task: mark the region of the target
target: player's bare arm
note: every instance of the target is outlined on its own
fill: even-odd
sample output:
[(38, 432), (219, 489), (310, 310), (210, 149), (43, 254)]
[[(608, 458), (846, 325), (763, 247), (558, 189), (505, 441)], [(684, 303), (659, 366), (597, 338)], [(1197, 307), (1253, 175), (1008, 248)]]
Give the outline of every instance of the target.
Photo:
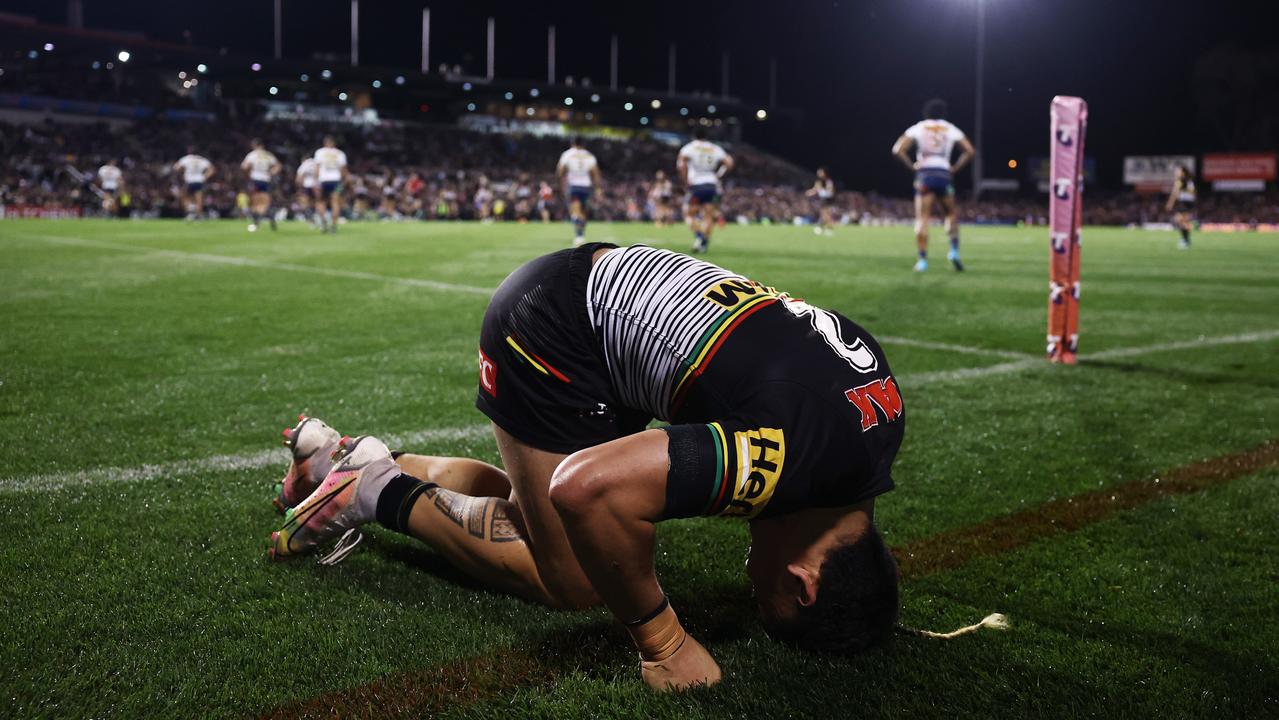
[(721, 180), (723, 178), (734, 169), (734, 160), (731, 155), (725, 154), (716, 173)]
[(975, 156), (975, 148), (971, 141), (966, 137), (958, 139), (957, 143), (961, 150), (960, 156), (951, 168), (952, 175), (957, 173), (972, 161)]
[(893, 155), (909, 170), (913, 171), (916, 170), (916, 164), (909, 154), (914, 145), (914, 140), (906, 135), (902, 134), (894, 144), (892, 150)]
[(609, 609), (624, 623), (639, 652), (642, 679), (656, 690), (676, 690), (719, 682), (721, 670), (703, 646), (685, 632), (656, 578), (654, 566), (655, 525), (662, 517), (669, 464), (668, 435), (662, 430), (650, 430), (570, 455), (556, 470), (549, 495), (560, 515), (577, 559)]

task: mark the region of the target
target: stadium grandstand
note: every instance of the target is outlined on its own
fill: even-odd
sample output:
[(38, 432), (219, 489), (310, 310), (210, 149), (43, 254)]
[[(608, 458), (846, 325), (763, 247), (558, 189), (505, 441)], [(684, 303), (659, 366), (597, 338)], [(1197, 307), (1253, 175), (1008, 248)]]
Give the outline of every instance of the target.
[[(0, 39), (8, 49), (0, 67), (0, 202), (10, 215), (87, 216), (104, 212), (91, 186), (96, 168), (111, 160), (119, 161), (128, 185), (115, 212), (132, 217), (181, 217), (183, 209), (171, 163), (193, 144), (219, 168), (206, 189), (206, 208), (212, 216), (235, 216), (241, 185), (237, 165), (252, 138), (261, 138), (285, 166), (277, 202), (293, 217), (300, 213), (292, 170), (329, 133), (352, 153), (349, 218), (463, 220), (480, 216), (473, 200), (482, 184), (490, 188), (492, 205), (483, 214), (498, 220), (532, 219), (539, 184), (555, 187), (554, 162), (570, 134), (582, 135), (605, 169), (606, 183), (592, 210), (599, 220), (650, 220), (649, 183), (658, 169), (669, 170), (674, 152), (698, 126), (731, 150), (739, 165), (724, 187), (724, 216), (739, 223), (809, 223), (818, 210), (804, 194), (812, 172), (749, 142), (754, 123), (797, 123), (798, 111), (758, 107), (733, 97), (705, 93), (668, 93), (562, 77), (554, 85), (489, 77), (484, 69), (441, 64), (420, 71), (353, 65), (344, 58), (264, 59), (233, 51), (154, 41), (143, 35), (47, 25), (24, 16), (0, 15)], [(883, 224), (910, 222), (914, 214), (910, 198), (840, 186), (832, 204), (841, 223)], [(1279, 223), (1279, 203), (1272, 192), (1204, 194), (1199, 207), (1200, 221), (1250, 224)], [(1162, 220), (1162, 197), (1098, 189), (1084, 210), (1086, 224), (1134, 225)], [(1044, 196), (1030, 193), (992, 193), (961, 208), (964, 223), (1044, 224)], [(548, 210), (552, 220), (566, 217), (559, 189)]]

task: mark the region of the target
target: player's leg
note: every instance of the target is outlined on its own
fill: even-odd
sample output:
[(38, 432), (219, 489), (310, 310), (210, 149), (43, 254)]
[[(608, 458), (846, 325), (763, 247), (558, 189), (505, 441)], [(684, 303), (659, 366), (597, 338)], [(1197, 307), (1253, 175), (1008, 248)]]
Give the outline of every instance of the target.
[(1174, 223), (1178, 229), (1181, 237), (1179, 244), (1179, 248), (1186, 249), (1190, 247), (1191, 239), (1190, 235), (1192, 227), (1189, 215), (1183, 212), (1178, 212), (1174, 218)]
[(204, 193), (202, 189), (195, 191), (194, 195), (196, 212), (196, 218), (199, 219), (204, 217)]
[(330, 207), (329, 222), (329, 233), (336, 233), (337, 229), (337, 222), (340, 216), (342, 205), (342, 196), (340, 190), (336, 188), (330, 193), (329, 203)]
[(934, 198), (931, 192), (918, 190), (915, 199), (915, 235), (917, 246), (917, 261), (913, 269), (921, 272), (927, 270), (928, 266), (927, 259), (927, 253), (929, 237), (929, 223), (932, 212)]
[(949, 248), (947, 257), (956, 271), (964, 271), (964, 266), (960, 260), (959, 249), (959, 226), (957, 201), (953, 192), (942, 196), (939, 199), (944, 217), (944, 228), (949, 240)]
[(499, 488), (501, 471), (472, 461), (453, 459), (417, 464), (419, 470), (426, 470), (426, 481), (440, 486), (423, 490), (407, 482), (384, 491), (378, 505), (401, 507), (404, 499), (397, 500), (396, 492), (406, 498), (415, 490), (419, 491), (396, 529), (426, 543), (463, 572), (489, 586), (542, 602), (552, 607), (577, 608), (594, 605), (600, 601), (572, 551), (560, 519), (549, 500), (551, 476), (566, 456), (531, 448), (494, 425), (498, 446), (510, 482), (511, 498), (467, 494), (447, 487), (470, 487), (488, 492)]

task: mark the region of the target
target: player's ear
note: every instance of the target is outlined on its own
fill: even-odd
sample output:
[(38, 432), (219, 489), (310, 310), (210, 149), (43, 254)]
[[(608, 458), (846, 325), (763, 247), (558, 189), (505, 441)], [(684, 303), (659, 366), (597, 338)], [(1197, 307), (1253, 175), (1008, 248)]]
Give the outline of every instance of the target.
[(802, 606), (807, 607), (816, 603), (818, 587), (818, 575), (809, 569), (796, 563), (791, 563), (785, 568), (791, 579), (790, 583), (797, 601)]

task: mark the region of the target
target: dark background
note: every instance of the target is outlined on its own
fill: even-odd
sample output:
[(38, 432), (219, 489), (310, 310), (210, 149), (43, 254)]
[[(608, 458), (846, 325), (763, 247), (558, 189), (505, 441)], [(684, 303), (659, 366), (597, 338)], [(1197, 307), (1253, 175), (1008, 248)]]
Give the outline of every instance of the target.
[[(418, 68), (421, 7), (432, 9), (432, 63), (458, 63), (482, 73), (485, 54), (485, 17), (497, 17), (497, 76), (539, 79), (546, 77), (546, 25), (558, 26), (558, 75), (590, 76), (597, 85), (608, 84), (609, 35), (620, 35), (620, 85), (665, 89), (667, 44), (678, 44), (678, 89), (720, 91), (720, 53), (731, 52), (731, 94), (762, 104), (767, 100), (768, 57), (778, 58), (778, 105), (803, 111), (801, 125), (776, 123), (755, 133), (762, 144), (808, 166), (827, 164), (842, 183), (853, 188), (906, 189), (907, 177), (889, 156), (889, 147), (930, 96), (949, 100), (952, 120), (971, 134), (974, 109), (976, 0), (853, 0), (727, 1), (559, 2), (362, 0), (360, 64)], [(1274, 150), (1279, 132), (1279, 28), (1265, 8), (1271, 1), (1180, 2), (1173, 0), (979, 0), (986, 3), (986, 103), (984, 149), (987, 177), (1012, 176), (1005, 162), (1046, 153), (1048, 103), (1054, 94), (1082, 95), (1090, 104), (1089, 154), (1098, 157), (1101, 184), (1117, 188), (1125, 154), (1192, 154), (1217, 150)], [(273, 50), (273, 0), (84, 0), (85, 24), (90, 28), (144, 32), (150, 39), (259, 52), (268, 60)], [(289, 59), (331, 54), (340, 63), (349, 53), (349, 0), (284, 0), (284, 52)], [(66, 6), (61, 0), (0, 0), (0, 10), (35, 16), (44, 22), (65, 23)]]

